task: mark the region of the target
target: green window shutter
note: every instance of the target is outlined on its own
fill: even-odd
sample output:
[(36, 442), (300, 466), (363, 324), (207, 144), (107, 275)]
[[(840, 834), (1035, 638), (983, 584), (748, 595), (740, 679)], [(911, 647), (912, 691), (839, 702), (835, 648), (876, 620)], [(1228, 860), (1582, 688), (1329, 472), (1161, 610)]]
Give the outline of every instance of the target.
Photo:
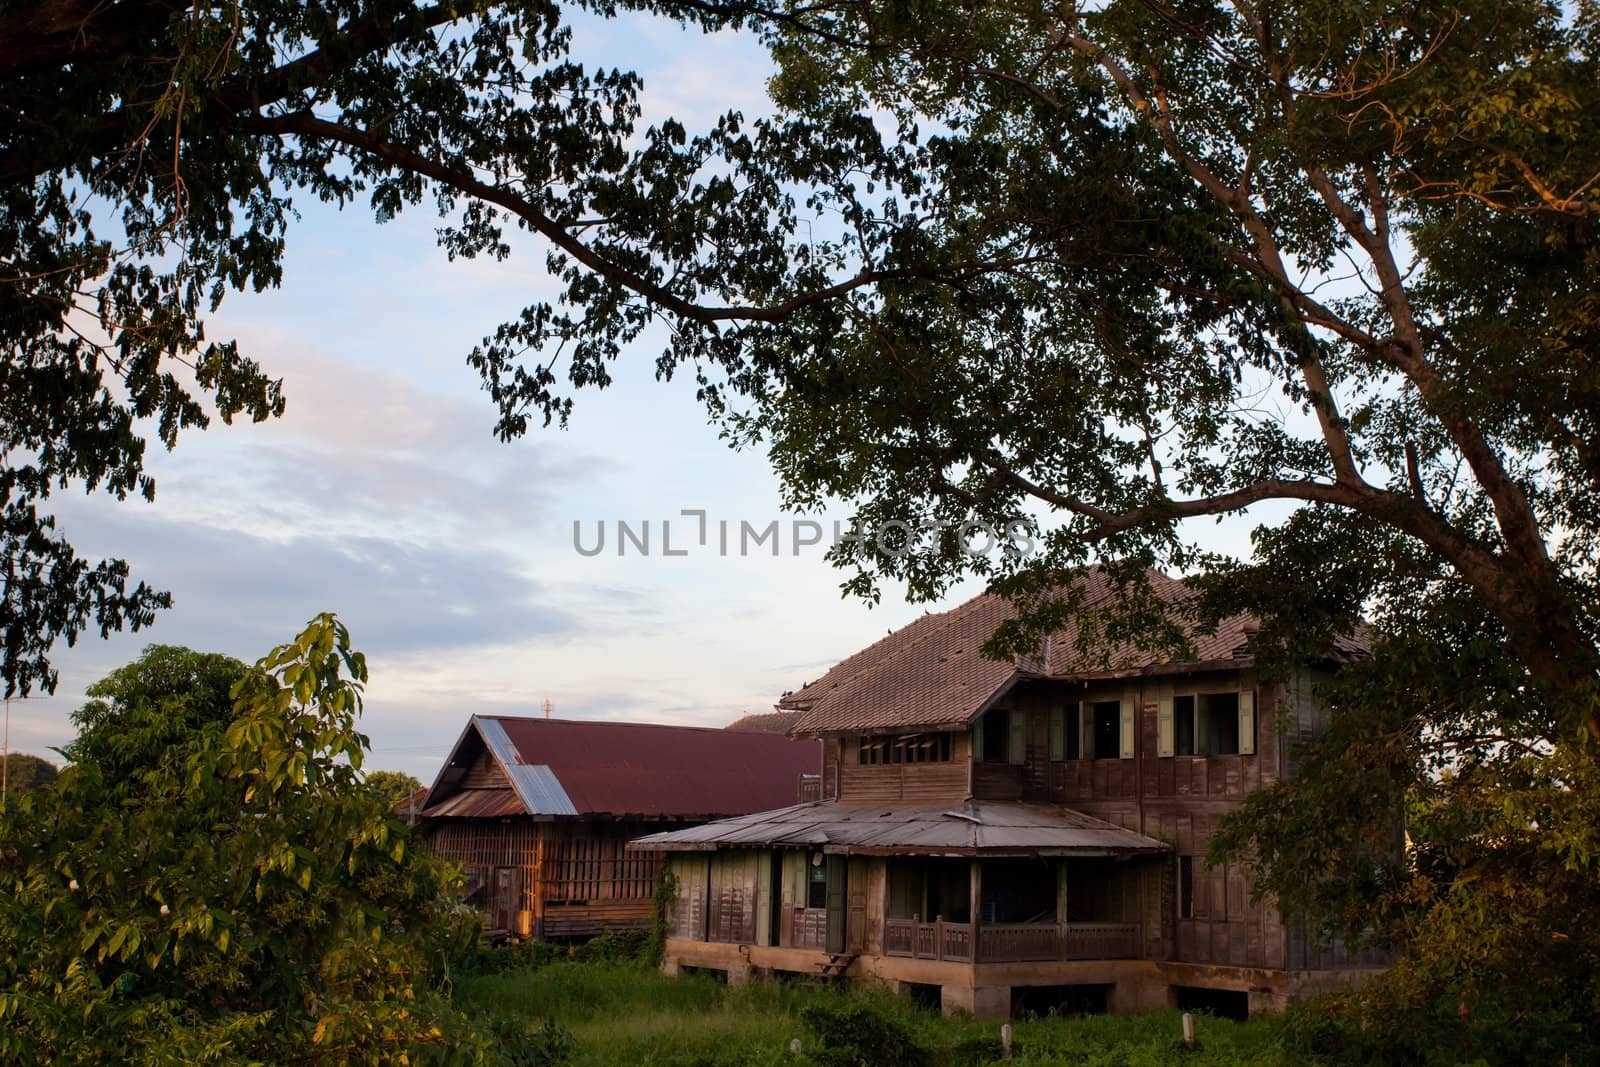
[(980, 716), (973, 724), (971, 731), (972, 757), (974, 762), (983, 762), (985, 757), (984, 742), (983, 716)]
[(1238, 750), (1240, 754), (1254, 754), (1256, 737), (1255, 710), (1255, 692), (1252, 690), (1240, 692), (1238, 703)]
[(1015, 764), (1025, 763), (1027, 714), (1018, 709), (1011, 709), (1009, 717), (1009, 741), (1008, 762)]
[(1174, 756), (1174, 711), (1172, 698), (1166, 697), (1158, 700), (1157, 717), (1157, 755), (1164, 757)]
[(1094, 741), (1094, 713), (1092, 704), (1085, 702), (1080, 702), (1078, 706), (1080, 710), (1080, 759), (1095, 759), (1099, 754), (1095, 752)]
[(1065, 708), (1057, 707), (1052, 709), (1049, 714), (1049, 760), (1054, 761), (1062, 761), (1065, 757), (1065, 747), (1066, 713)]
[(1135, 702), (1124, 698), (1121, 703), (1120, 740), (1119, 758), (1129, 759), (1134, 757), (1136, 720)]

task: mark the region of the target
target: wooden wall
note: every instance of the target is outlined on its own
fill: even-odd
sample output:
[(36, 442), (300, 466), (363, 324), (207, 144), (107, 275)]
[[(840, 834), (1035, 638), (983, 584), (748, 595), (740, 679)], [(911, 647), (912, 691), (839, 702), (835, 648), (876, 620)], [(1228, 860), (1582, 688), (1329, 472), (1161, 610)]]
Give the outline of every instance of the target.
[(968, 794), (969, 759), (971, 748), (969, 732), (960, 731), (952, 739), (952, 757), (950, 762), (864, 765), (859, 762), (859, 738), (830, 739), (827, 749), (837, 749), (840, 787), (839, 799), (850, 801), (886, 802), (941, 802), (964, 797)]
[[(1325, 713), (1311, 697), (1316, 677), (1305, 673), (1284, 687), (1258, 687), (1253, 672), (1247, 670), (1083, 685), (1036, 684), (1019, 688), (1010, 703), (1027, 716), (1025, 756), (1020, 775), (1022, 799), (1061, 804), (1172, 844), (1177, 855), (1192, 857), (1196, 906), (1193, 918), (1179, 918), (1176, 883), (1177, 858), (1141, 866), (1135, 891), (1140, 901), (1147, 955), (1197, 963), (1299, 969), (1341, 968), (1359, 964), (1340, 948), (1310, 944), (1302, 933), (1292, 934), (1270, 906), (1249, 903), (1249, 880), (1235, 867), (1206, 868), (1203, 857), (1220, 815), (1237, 809), (1246, 794), (1292, 772), (1291, 747), (1326, 727)], [(1257, 690), (1254, 755), (1157, 756), (1157, 711), (1160, 701), (1181, 695), (1232, 690)], [(1132, 700), (1137, 710), (1136, 746), (1133, 758), (1057, 761), (1049, 759), (1049, 713), (1066, 701), (1112, 700)], [(1011, 781), (1004, 766), (974, 765), (974, 795), (1010, 800)], [(1288, 720), (1282, 733), (1277, 726), (1281, 705)]]
[(434, 819), (424, 824), (422, 841), (431, 852), (460, 864), (486, 885), (493, 885), (498, 870), (516, 870), (518, 904), (514, 927), (524, 936), (585, 936), (611, 929), (648, 926), (653, 910), (654, 886), (663, 856), (658, 853), (628, 851), (625, 846), (630, 839), (667, 828), (666, 824), (635, 822), (602, 822), (585, 819), (542, 822), (523, 816), (493, 819)]

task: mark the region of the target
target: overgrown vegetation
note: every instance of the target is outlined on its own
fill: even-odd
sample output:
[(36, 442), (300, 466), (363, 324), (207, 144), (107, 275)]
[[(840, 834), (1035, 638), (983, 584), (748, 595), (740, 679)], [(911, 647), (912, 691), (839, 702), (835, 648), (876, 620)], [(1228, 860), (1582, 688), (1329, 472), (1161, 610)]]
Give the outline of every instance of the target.
[(74, 718), (82, 733), (68, 750), (73, 760), (51, 788), (24, 794), (0, 818), (0, 1062), (176, 1064), (293, 1063), (544, 1063), (565, 1056), (565, 1035), (542, 1026), (461, 1010), (445, 994), (448, 965), (477, 935), (477, 921), (453, 903), (454, 872), (411, 845), (389, 802), (360, 781), (367, 741), (355, 728), (367, 668), (342, 625), (326, 614), (250, 669), (225, 657), (159, 646), (89, 690), (93, 698)]
[[(455, 999), (492, 1015), (536, 1026), (552, 1019), (572, 1033), (571, 1067), (645, 1063), (656, 1067), (841, 1067), (928, 1064), (975, 1067), (1003, 1062), (998, 1023), (944, 1018), (880, 990), (847, 992), (802, 980), (753, 984), (732, 989), (708, 974), (666, 978), (639, 962), (555, 960), (542, 966), (465, 979), (456, 985)], [(1015, 1023), (1014, 1064), (1077, 1064), (1130, 1067), (1180, 1062), (1195, 1065), (1274, 1065), (1335, 1063), (1312, 1051), (1278, 1019), (1263, 1019), (1242, 1023), (1202, 1017), (1197, 1047), (1183, 1051), (1176, 1011), (1137, 1017), (1089, 1017), (1028, 1019)], [(790, 1052), (793, 1040), (800, 1040), (799, 1054)]]

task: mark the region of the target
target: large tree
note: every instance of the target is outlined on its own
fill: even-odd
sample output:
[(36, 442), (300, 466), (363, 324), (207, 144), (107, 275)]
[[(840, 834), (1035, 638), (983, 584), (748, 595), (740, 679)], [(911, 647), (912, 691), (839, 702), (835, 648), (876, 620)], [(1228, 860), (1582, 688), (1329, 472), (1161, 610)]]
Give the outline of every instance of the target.
[[(571, 63), (565, 12), (548, 5), (52, 3), (0, 13), (0, 76), (6, 88), (5, 335), (6, 678), (12, 687), (49, 679), (43, 648), (57, 635), (147, 620), (160, 595), (127, 587), (119, 564), (90, 568), (52, 533), (38, 506), (52, 486), (79, 479), (123, 493), (150, 490), (136, 416), (153, 417), (164, 442), (206, 418), (195, 392), (209, 393), (223, 417), (280, 411), (277, 383), (229, 343), (206, 340), (201, 319), (228, 287), (274, 285), (295, 194), (345, 202), (364, 190), (382, 218), (431, 196), (450, 219), (440, 238), (450, 255), (505, 255), (507, 225), (541, 234), (567, 291), (498, 329), (473, 356), (511, 435), (570, 406), (559, 381), (603, 385), (616, 355), (657, 319), (672, 327), (660, 369), (692, 364), (714, 413), (767, 440), (797, 503), (844, 495), (868, 518), (1007, 517), (1025, 504), (1048, 512), (1048, 569), (1100, 551), (1192, 563), (1177, 522), (1276, 499), (1313, 504), (1302, 523), (1348, 525), (1350, 542), (1397, 537), (1479, 598), (1538, 684), (1567, 696), (1562, 720), (1600, 734), (1592, 601), (1597, 378), (1591, 368), (1595, 313), (1594, 9), (1546, 4), (1177, 4), (637, 4), (703, 28), (755, 24), (776, 49), (779, 119), (747, 126), (735, 115), (693, 138), (676, 122), (636, 132), (638, 78)], [(892, 559), (865, 542), (842, 554), (930, 594), (974, 562), (945, 537), (937, 555)]]
[[(47, 528), (38, 503), (63, 480), (146, 490), (134, 414), (156, 415), (165, 441), (204, 414), (169, 365), (187, 359), (223, 415), (269, 416), (282, 402), (270, 375), (199, 331), (201, 315), (226, 287), (274, 284), (293, 194), (345, 201), (365, 190), (381, 218), (433, 196), (449, 255), (507, 255), (511, 226), (540, 235), (565, 292), (494, 331), (472, 356), (510, 436), (570, 411), (572, 388), (606, 384), (619, 354), (658, 321), (668, 329), (657, 370), (696, 373), (710, 411), (738, 439), (767, 447), (793, 504), (848, 500), (867, 525), (1035, 518), (1037, 554), (970, 556), (948, 530), (925, 553), (895, 554), (871, 538), (838, 548), (860, 594), (889, 576), (930, 597), (971, 571), (994, 576), (1030, 610), (993, 647), (1019, 649), (1076, 605), (1051, 591), (1095, 555), (1128, 562), (1116, 626), (1151, 620), (1139, 583), (1146, 562), (1213, 573), (1201, 611), (1257, 610), (1263, 655), (1305, 656), (1364, 612), (1375, 622), (1379, 653), (1340, 695), (1373, 763), (1327, 758), (1261, 818), (1304, 846), (1244, 836), (1282, 898), (1346, 909), (1347, 926), (1413, 921), (1436, 905), (1493, 917), (1508, 900), (1450, 896), (1540, 863), (1593, 878), (1589, 785), (1600, 729), (1595, 604), (1600, 602), (1600, 386), (1595, 343), (1600, 314), (1600, 108), (1595, 5), (1492, 0), (1338, 3), (1233, 2), (637, 4), (702, 28), (748, 24), (767, 36), (778, 62), (774, 119), (636, 130), (638, 79), (569, 63), (565, 11), (545, 5), (53, 3), (0, 15), (6, 261), (15, 274), (3, 297), (7, 685), (48, 679), (44, 648), (55, 635), (148, 618), (157, 594), (125, 588), (122, 569), (89, 570)], [(1400, 800), (1451, 849), (1422, 850), (1404, 866), (1356, 829)], [(1275, 502), (1246, 559), (1199, 551), (1190, 522)], [(1351, 803), (1334, 818), (1306, 818), (1317, 780)], [(1358, 879), (1304, 878), (1332, 848)], [(90, 236), (91, 212), (111, 209), (116, 244)], [(1357, 771), (1387, 791), (1337, 791)], [(1415, 904), (1399, 919), (1373, 900)]]

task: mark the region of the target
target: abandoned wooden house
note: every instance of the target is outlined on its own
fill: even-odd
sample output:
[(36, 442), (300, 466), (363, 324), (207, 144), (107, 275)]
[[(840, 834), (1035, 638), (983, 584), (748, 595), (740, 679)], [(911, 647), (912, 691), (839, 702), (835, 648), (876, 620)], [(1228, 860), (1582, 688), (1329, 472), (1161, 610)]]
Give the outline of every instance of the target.
[[(1153, 662), (1126, 649), (1090, 655), (1072, 630), (1052, 636), (1037, 655), (1012, 663), (985, 659), (978, 649), (1012, 611), (1004, 599), (987, 594), (898, 630), (780, 701), (779, 708), (799, 712), (794, 733), (823, 740), (822, 800), (647, 836), (639, 847), (669, 851), (678, 885), (664, 967), (717, 969), (736, 982), (760, 972), (804, 972), (877, 980), (985, 1018), (1045, 1009), (1132, 1011), (1189, 1004), (1235, 1015), (1282, 1007), (1298, 994), (1348, 980), (1377, 961), (1318, 944), (1251, 897), (1242, 871), (1203, 863), (1219, 815), (1237, 808), (1247, 793), (1290, 772), (1290, 745), (1317, 730), (1325, 717), (1309, 697), (1314, 679), (1364, 651), (1357, 640), (1344, 640), (1285, 684), (1261, 685), (1254, 670), (1249, 619), (1229, 619), (1214, 635), (1190, 634), (1196, 657), (1186, 662)], [(1174, 605), (1188, 596), (1183, 583), (1152, 573), (1155, 590)], [(1100, 572), (1089, 572), (1090, 599), (1111, 595)]]
[(609, 930), (646, 927), (652, 919), (654, 888), (663, 858), (659, 853), (625, 849), (628, 840), (643, 834), (795, 803), (805, 779), (813, 789), (819, 766), (819, 743), (778, 734), (662, 725), (474, 715), (421, 803), (421, 839), (434, 853), (462, 864), (468, 879), (468, 900), (486, 910), (491, 929), (519, 937), (581, 937)]

